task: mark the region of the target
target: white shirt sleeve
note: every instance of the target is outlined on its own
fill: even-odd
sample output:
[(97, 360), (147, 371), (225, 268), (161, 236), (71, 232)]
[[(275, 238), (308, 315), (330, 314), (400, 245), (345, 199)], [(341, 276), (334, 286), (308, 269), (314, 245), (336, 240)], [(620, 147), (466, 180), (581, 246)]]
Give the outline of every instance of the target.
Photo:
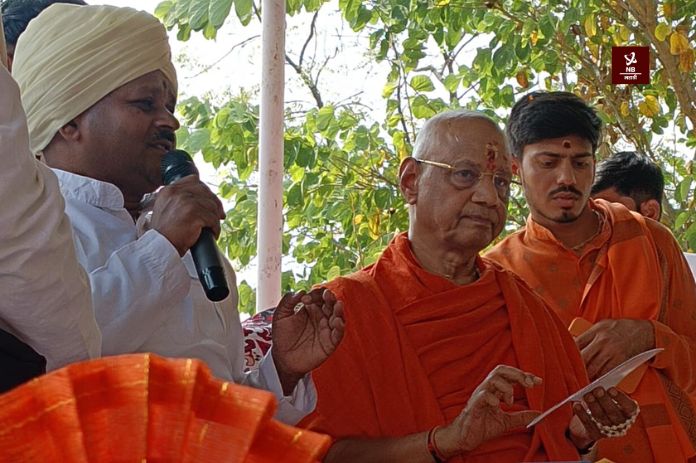
[(312, 412), (316, 406), (316, 390), (309, 374), (299, 381), (291, 396), (284, 396), (282, 388), (272, 356), (272, 347), (261, 361), (257, 370), (246, 373), (244, 380), (240, 383), (249, 385), (267, 390), (273, 393), (279, 402), (275, 417), (279, 420), (287, 424), (293, 425), (297, 423), (305, 416)]
[(98, 322), (103, 334), (103, 355), (113, 355), (138, 351), (141, 346), (166, 319), (169, 309), (182, 301), (189, 292), (190, 284), (189, 276), (183, 263), (175, 248), (165, 237), (155, 230), (150, 230), (138, 239), (128, 243), (113, 252), (102, 266), (95, 268), (89, 268), (78, 233), (76, 243), (78, 254), (87, 268), (92, 288), (92, 296)]
[(275, 416), (278, 420), (287, 424), (294, 425), (307, 415), (313, 411), (316, 406), (317, 396), (315, 387), (310, 375), (306, 375), (297, 385), (291, 396), (284, 396), (282, 388), (272, 356), (272, 349), (268, 351), (256, 369), (244, 373), (244, 337), (237, 306), (238, 300), (236, 288), (236, 276), (230, 264), (224, 259), (225, 269), (232, 294), (234, 312), (231, 313), (230, 332), (230, 341), (228, 345), (229, 356), (231, 365), (231, 378), (235, 383), (266, 390), (274, 394), (278, 402), (278, 408)]
[(7, 70), (0, 66), (0, 192), (2, 199), (0, 210), (0, 321), (4, 328), (31, 346), (47, 359), (47, 369), (55, 369), (68, 363), (100, 356), (101, 336), (92, 309), (88, 280), (76, 258), (70, 223), (64, 212), (64, 204), (55, 175), (30, 153), (25, 113), (20, 102), (19, 89)]

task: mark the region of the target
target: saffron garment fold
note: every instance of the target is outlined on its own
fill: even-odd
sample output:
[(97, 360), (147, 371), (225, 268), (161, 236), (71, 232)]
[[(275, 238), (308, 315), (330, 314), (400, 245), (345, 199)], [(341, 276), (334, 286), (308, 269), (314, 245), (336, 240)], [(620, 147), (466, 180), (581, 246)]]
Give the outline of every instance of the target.
[[(407, 235), (403, 234), (395, 238), (375, 264), (347, 277), (336, 279), (327, 285), (345, 305), (346, 333), (338, 349), (313, 375), (318, 393), (317, 410), (303, 421), (303, 425), (336, 437), (396, 437), (425, 431), (435, 425), (448, 424), (462, 411), (473, 391), (497, 364), (506, 364), (531, 372), (544, 379), (543, 385), (527, 390), (516, 388), (513, 410), (532, 409), (543, 410), (563, 399), (587, 383), (586, 373), (577, 349), (563, 325), (524, 284), (511, 274), (478, 258), (479, 280), (470, 285), (459, 286), (420, 267), (412, 253)], [(532, 430), (520, 429), (485, 443), (473, 451), (450, 461), (463, 462), (506, 462), (578, 459), (577, 451), (564, 435), (572, 414), (567, 406)]]
[(194, 359), (168, 359), (149, 354), (130, 354), (111, 357), (71, 365), (36, 379), (0, 396), (0, 454), (4, 461), (70, 462), (217, 462), (244, 463), (278, 462), (291, 463), (316, 463), (323, 455), (330, 442), (329, 437), (288, 426), (272, 419), (277, 404), (272, 393), (221, 381), (213, 377), (205, 364)]
[(621, 205), (599, 200), (590, 201), (590, 206), (604, 217), (604, 227), (579, 255), (566, 248), (545, 228), (529, 218), (525, 228), (508, 237), (490, 251), (486, 256), (519, 275), (547, 302), (568, 326), (575, 317), (581, 317), (593, 323), (606, 319), (642, 319), (651, 321), (655, 334), (655, 346), (666, 349), (653, 360), (632, 396), (641, 405), (641, 413), (637, 422), (626, 437), (605, 440), (600, 443), (600, 455), (616, 461), (671, 463), (696, 461), (696, 286), (687, 263), (676, 241), (668, 229), (657, 222), (631, 212)]

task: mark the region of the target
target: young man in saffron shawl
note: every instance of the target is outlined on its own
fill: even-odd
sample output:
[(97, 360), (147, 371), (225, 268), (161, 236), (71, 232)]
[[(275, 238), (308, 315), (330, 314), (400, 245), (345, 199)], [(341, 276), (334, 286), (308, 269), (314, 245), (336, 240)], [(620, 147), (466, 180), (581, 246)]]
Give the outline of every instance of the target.
[[(504, 135), (495, 123), (480, 113), (458, 111), (440, 114), (427, 122), (418, 137), (414, 157), (402, 161), (399, 184), (409, 208), (410, 224), (408, 233), (398, 235), (374, 264), (354, 274), (334, 280), (327, 285), (344, 304), (347, 329), (342, 343), (331, 358), (313, 373), (318, 393), (317, 410), (303, 424), (337, 438), (325, 461), (330, 462), (408, 461), (412, 463), (440, 461), (465, 462), (510, 462), (579, 459), (579, 450), (589, 447), (601, 434), (579, 404), (573, 412), (569, 405), (530, 430), (524, 428), (538, 413), (530, 410), (544, 410), (586, 384), (587, 378), (578, 350), (563, 325), (526, 286), (513, 275), (481, 259), (478, 254), (499, 234), (504, 225), (512, 172)], [(606, 425), (620, 424), (636, 413), (635, 404), (614, 389), (586, 397), (594, 418)]]
[(526, 227), (502, 241), (487, 256), (520, 276), (540, 295), (568, 326), (578, 317), (593, 326), (576, 338), (591, 381), (637, 353), (654, 348), (664, 348), (627, 390), (640, 405), (642, 412), (636, 424), (625, 437), (601, 442), (598, 454), (619, 462), (677, 462), (696, 461), (696, 401), (696, 287), (679, 246), (667, 228), (618, 204), (589, 199), (595, 171), (595, 155), (600, 138), (601, 122), (592, 108), (574, 94), (563, 92), (534, 92), (517, 102), (508, 121), (507, 132), (531, 213)]

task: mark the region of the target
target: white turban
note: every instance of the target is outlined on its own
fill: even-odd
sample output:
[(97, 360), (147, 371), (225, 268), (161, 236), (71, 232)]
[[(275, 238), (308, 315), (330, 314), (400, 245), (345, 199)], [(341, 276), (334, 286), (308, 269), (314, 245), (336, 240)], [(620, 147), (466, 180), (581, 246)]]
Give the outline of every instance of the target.
[(142, 11), (103, 5), (89, 5), (53, 4), (32, 21), (18, 40), (13, 60), (13, 76), (19, 83), (23, 105), (26, 111), (32, 152), (36, 154), (48, 145), (59, 129), (116, 89), (129, 82), (153, 71), (160, 70), (170, 82), (175, 93), (177, 89), (176, 72), (171, 61), (171, 53), (165, 28), (154, 16)]

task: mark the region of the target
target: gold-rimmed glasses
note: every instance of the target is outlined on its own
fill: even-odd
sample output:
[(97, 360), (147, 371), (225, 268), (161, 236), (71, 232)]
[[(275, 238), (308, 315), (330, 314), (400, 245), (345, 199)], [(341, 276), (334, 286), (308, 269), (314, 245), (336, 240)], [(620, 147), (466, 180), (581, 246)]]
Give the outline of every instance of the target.
[(482, 172), (474, 166), (468, 164), (454, 165), (429, 160), (415, 159), (418, 164), (422, 163), (450, 170), (450, 181), (456, 188), (463, 189), (471, 188), (478, 184), (482, 177), (487, 176), (491, 176), (499, 198), (506, 201), (509, 197), (510, 193), (511, 184), (520, 184), (511, 178), (499, 173), (487, 172)]

